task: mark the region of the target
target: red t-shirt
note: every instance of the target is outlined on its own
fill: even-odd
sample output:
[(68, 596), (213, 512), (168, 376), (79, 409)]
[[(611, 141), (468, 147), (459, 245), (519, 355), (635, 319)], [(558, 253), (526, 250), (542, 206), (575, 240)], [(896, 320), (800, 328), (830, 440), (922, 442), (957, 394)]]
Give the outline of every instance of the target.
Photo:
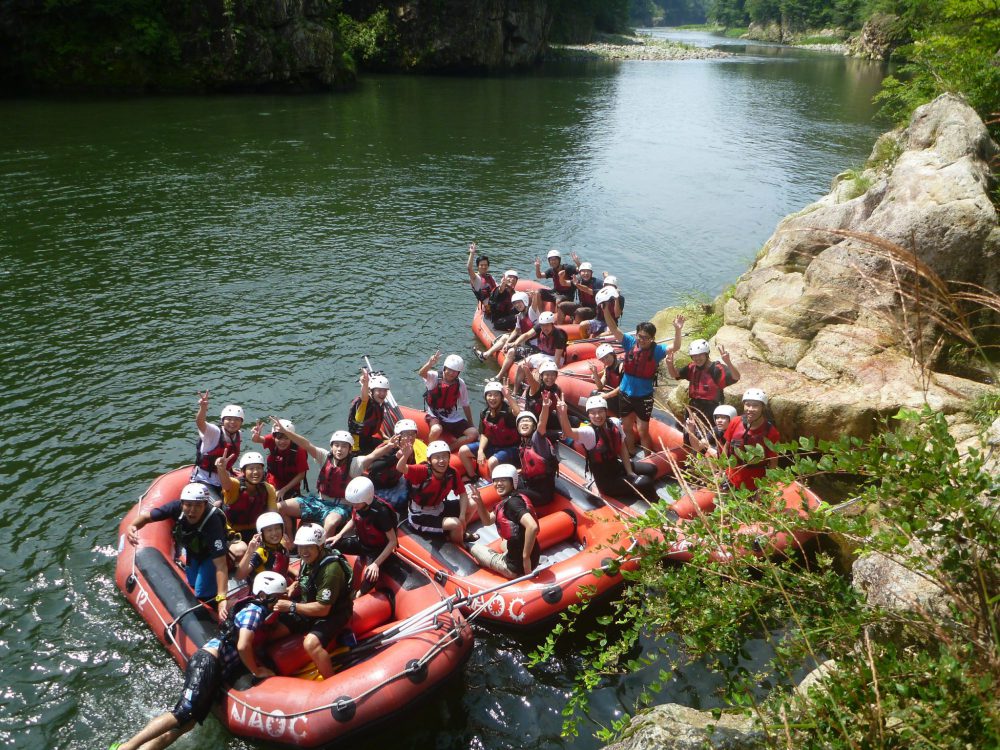
[(445, 501), (451, 491), (460, 496), (463, 489), (456, 472), (451, 472), (450, 481), (442, 481), (436, 478), (432, 478), (423, 491), (420, 498), (417, 497), (417, 489), (427, 480), (431, 470), (428, 464), (412, 464), (407, 466), (405, 477), (413, 490), (410, 494), (411, 501), (421, 506), (427, 507), (437, 505)]
[[(766, 420), (757, 428), (746, 430), (742, 418), (731, 419), (724, 436), (727, 454), (733, 456), (736, 449), (757, 445), (763, 446), (766, 460), (778, 456), (770, 446), (781, 441), (780, 434), (774, 425)], [(758, 463), (735, 467), (728, 470), (728, 479), (731, 486), (737, 488), (756, 489), (756, 480), (764, 476), (767, 469), (767, 460)]]

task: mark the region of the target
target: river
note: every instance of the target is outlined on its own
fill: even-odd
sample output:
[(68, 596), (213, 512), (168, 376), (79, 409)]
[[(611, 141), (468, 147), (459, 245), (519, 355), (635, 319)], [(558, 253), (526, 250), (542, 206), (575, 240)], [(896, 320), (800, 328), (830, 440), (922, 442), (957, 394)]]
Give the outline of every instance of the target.
[[(552, 65), (526, 75), (489, 78), (364, 76), (357, 91), (340, 95), (0, 101), (0, 296), (3, 313), (2, 417), (13, 434), (5, 440), (0, 534), (0, 746), (92, 750), (128, 735), (175, 698), (180, 672), (112, 585), (117, 522), (158, 473), (192, 460), (197, 390), (211, 388), (213, 413), (227, 401), (244, 404), (250, 418), (279, 413), (319, 443), (343, 424), (363, 354), (389, 372), (399, 401), (416, 405), (421, 394), (416, 370), (436, 348), (469, 354), (473, 304), (464, 269), (468, 241), (477, 240), (500, 272), (510, 266), (528, 274), (533, 258), (556, 246), (617, 274), (629, 301), (629, 326), (694, 291), (713, 296), (740, 275), (780, 218), (826, 192), (835, 173), (863, 163), (879, 130), (870, 102), (884, 71), (869, 63), (766, 46), (737, 47), (731, 60)], [(524, 656), (540, 639), (480, 629), (478, 647), (460, 679), (406, 717), (407, 730), (386, 729), (355, 746), (414, 748), (596, 748), (595, 723), (585, 723), (579, 740), (560, 740), (561, 710), (578, 663), (572, 642), (548, 665), (528, 670)], [(676, 673), (660, 697), (699, 706), (715, 705), (714, 681), (696, 665)], [(606, 725), (637, 700), (641, 679), (609, 680), (593, 697), (595, 722)], [(176, 747), (247, 748), (209, 721)], [(479, 384), (491, 370), (473, 361), (466, 379)], [(689, 32), (678, 36), (697, 44), (732, 42)]]

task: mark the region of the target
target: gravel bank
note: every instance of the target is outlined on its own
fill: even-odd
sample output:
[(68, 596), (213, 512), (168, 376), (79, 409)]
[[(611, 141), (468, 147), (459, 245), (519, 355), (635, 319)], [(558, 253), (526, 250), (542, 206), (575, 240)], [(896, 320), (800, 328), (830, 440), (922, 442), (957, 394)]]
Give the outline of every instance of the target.
[(589, 60), (684, 60), (730, 58), (735, 55), (718, 50), (690, 46), (644, 37), (615, 37), (613, 41), (599, 41), (581, 45), (550, 45), (549, 59), (564, 60), (568, 59)]

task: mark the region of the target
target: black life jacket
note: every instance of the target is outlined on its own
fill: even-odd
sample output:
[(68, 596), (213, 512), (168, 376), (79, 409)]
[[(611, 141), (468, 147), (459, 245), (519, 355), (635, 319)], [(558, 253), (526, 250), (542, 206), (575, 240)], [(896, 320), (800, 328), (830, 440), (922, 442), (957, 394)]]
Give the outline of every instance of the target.
[[(352, 516), (355, 527), (355, 531), (360, 542), (368, 547), (373, 548), (383, 549), (388, 542), (387, 532), (378, 529), (373, 520), (379, 512), (391, 514), (395, 522), (396, 513), (386, 501), (379, 497), (375, 497), (368, 511), (363, 514), (356, 509), (352, 509)], [(373, 510), (377, 506), (377, 510)]]
[(377, 459), (371, 463), (368, 469), (368, 475), (376, 489), (386, 489), (393, 488), (397, 486), (402, 475), (396, 468), (397, 461), (395, 455), (391, 454)]
[(235, 528), (253, 528), (258, 516), (267, 511), (267, 500), (269, 494), (263, 482), (256, 485), (256, 490), (252, 491), (244, 477), (239, 480), (239, 495), (234, 503), (225, 507), (224, 511), (228, 521)]
[(447, 497), (449, 491), (453, 487), (457, 477), (456, 470), (449, 465), (442, 478), (438, 479), (427, 462), (428, 470), (427, 478), (417, 486), (410, 485), (410, 501), (421, 507), (432, 507), (443, 503)]
[(258, 604), (264, 611), (265, 620), (271, 612), (270, 608), (258, 599), (256, 595), (248, 594), (237, 601), (230, 607), (225, 620), (220, 623), (219, 639), (222, 643), (227, 645), (231, 648), (236, 648), (238, 643), (239, 633), (239, 629), (236, 624), (236, 617), (239, 612), (252, 604)]
[(211, 474), (216, 474), (215, 461), (224, 455), (228, 447), (232, 456), (230, 467), (240, 453), (241, 441), (241, 433), (237, 432), (234, 440), (229, 442), (227, 432), (219, 425), (220, 434), (219, 439), (215, 447), (211, 451), (202, 452), (203, 441), (200, 437), (196, 442), (196, 453), (195, 466)]
[(514, 291), (513, 289), (507, 289), (502, 291), (498, 288), (493, 290), (489, 298), (490, 314), (492, 318), (505, 317), (514, 313), (512, 298)]
[(183, 522), (185, 518), (183, 514), (175, 523), (172, 532), (176, 547), (185, 549), (189, 556), (200, 558), (208, 554), (211, 550), (206, 549), (201, 532), (211, 517), (215, 514), (222, 512), (215, 506), (210, 503), (199, 524), (195, 527), (191, 527)]
[(334, 548), (323, 547), (327, 555), (317, 562), (307, 578), (305, 584), (301, 586), (299, 600), (304, 603), (314, 602), (318, 592), (316, 586), (317, 575), (321, 569), (332, 563), (336, 563), (340, 565), (345, 577), (345, 596), (350, 591), (353, 580), (353, 569), (340, 551)]
[[(507, 516), (507, 500), (512, 495), (505, 499), (496, 507), (496, 528), (500, 537), (506, 540), (510, 540), (512, 538), (515, 526), (519, 526), (519, 523)], [(533, 505), (529, 497), (522, 493), (514, 493), (519, 495), (525, 503), (532, 518), (537, 522), (538, 517)]]
[(522, 441), (519, 450), (522, 476), (526, 481), (546, 477), (554, 477), (558, 471), (559, 463), (551, 442), (543, 434), (543, 438), (549, 443), (549, 457), (544, 457), (534, 449), (530, 441), (526, 443)]
[(270, 571), (285, 575), (288, 570), (290, 561), (289, 554), (282, 544), (275, 545), (273, 546), (265, 542), (256, 549), (256, 554), (260, 558), (262, 567), (253, 571), (251, 577), (259, 572)]
[(283, 487), (297, 474), (296, 468), (300, 447), (293, 443), (284, 451), (280, 451), (275, 447), (270, 450), (267, 457), (267, 472), (275, 478), (276, 489)]
[(438, 417), (446, 416), (454, 410), (459, 401), (461, 390), (461, 378), (456, 378), (453, 383), (447, 384), (444, 379), (443, 370), (438, 373), (437, 382), (433, 388), (425, 391), (424, 397), (425, 403), (431, 413)]
[(348, 430), (350, 434), (367, 438), (373, 438), (380, 434), (385, 412), (385, 405), (378, 403), (374, 398), (369, 397), (366, 408), (365, 417), (362, 422), (357, 422), (355, 418), (356, 412), (362, 398), (358, 395), (351, 403), (348, 418)]
[(656, 376), (658, 371), (658, 364), (654, 358), (655, 344), (647, 349), (642, 349), (637, 342), (630, 351), (626, 353), (622, 367), (624, 373), (634, 377), (653, 380)]
[(718, 362), (707, 362), (705, 366), (700, 368), (691, 364), (688, 369), (689, 383), (689, 399), (707, 401), (721, 404), (724, 398), (723, 389), (726, 384), (726, 375), (723, 369), (721, 373), (717, 372), (723, 366)]
[(350, 480), (350, 470), (353, 454), (349, 453), (339, 466), (334, 464), (334, 458), (331, 451), (321, 468), (317, 480), (317, 490), (325, 496), (339, 500), (345, 497), (347, 484)]
[(579, 296), (579, 301), (581, 306), (591, 307), (595, 307), (595, 301), (597, 280), (592, 277), (587, 283), (580, 279), (579, 283), (587, 288), (586, 290), (577, 287), (577, 292)]
[(502, 404), (500, 410), (495, 418), (491, 420), (491, 413), (489, 408), (482, 410), (480, 418), (480, 432), (486, 437), (493, 448), (506, 448), (516, 445), (520, 439), (513, 416), (506, 404)]
[(543, 430), (554, 429), (558, 429), (558, 416), (554, 407), (556, 403), (562, 395), (562, 390), (556, 382), (550, 387), (541, 384), (538, 391), (533, 395), (529, 392), (525, 397), (525, 407), (537, 416), (535, 417), (540, 417), (543, 405), (543, 392), (548, 391), (550, 394), (550, 411), (547, 425), (538, 424), (538, 428)]

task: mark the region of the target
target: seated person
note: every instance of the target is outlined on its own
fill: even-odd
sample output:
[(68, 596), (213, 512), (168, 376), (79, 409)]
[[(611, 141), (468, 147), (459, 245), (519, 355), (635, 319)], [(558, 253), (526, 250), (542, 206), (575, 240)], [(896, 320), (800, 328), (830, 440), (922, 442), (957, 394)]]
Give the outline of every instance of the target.
[(620, 499), (636, 496), (651, 497), (655, 492), (656, 467), (648, 463), (633, 463), (627, 449), (624, 435), (620, 421), (608, 416), (607, 403), (603, 396), (591, 396), (586, 403), (586, 410), (590, 424), (582, 424), (579, 428), (573, 429), (568, 418), (568, 409), (564, 400), (560, 400), (556, 405), (564, 436), (571, 437), (582, 445), (586, 452), (587, 466), (600, 492), (606, 495)]
[(514, 327), (515, 313), (512, 298), (516, 290), (516, 285), (519, 279), (516, 270), (507, 270), (496, 289), (490, 294), (487, 310), (487, 318), (492, 324), (493, 328), (499, 331), (509, 331)]
[(301, 487), (309, 468), (308, 456), (305, 450), (291, 442), (285, 429), (295, 432), (294, 424), (288, 420), (279, 420), (280, 428), (273, 428), (269, 435), (261, 437), (263, 423), (261, 419), (255, 426), (251, 436), (252, 442), (262, 445), (268, 452), (266, 459), (267, 473), (266, 480), (276, 489), (276, 498), (279, 502), (286, 497), (295, 497), (301, 494)]
[(225, 619), (228, 606), (227, 602), (228, 570), (226, 558), (227, 548), (227, 531), (224, 513), (218, 508), (211, 504), (209, 491), (202, 483), (190, 483), (183, 488), (180, 498), (153, 509), (141, 511), (127, 530), (130, 544), (137, 545), (139, 540), (138, 531), (148, 523), (170, 520), (174, 522), (173, 535), (178, 557), (183, 551), (185, 576), (196, 597), (204, 601), (214, 600), (218, 605), (219, 619)]
[(208, 423), (206, 418), (209, 402), (209, 390), (199, 394), (199, 405), (195, 420), (200, 435), (196, 445), (196, 458), (190, 481), (202, 483), (208, 487), (215, 501), (219, 501), (221, 497), (221, 483), (217, 475), (216, 460), (225, 453), (229, 456), (227, 467), (231, 471), (241, 450), (241, 428), (245, 416), (243, 408), (234, 404), (226, 405), (221, 412), (221, 420), (219, 425)]
[(710, 420), (715, 408), (724, 402), (724, 388), (739, 381), (740, 375), (724, 346), (719, 345), (721, 361), (709, 361), (710, 344), (702, 338), (691, 342), (689, 349), (691, 362), (678, 370), (674, 362), (674, 350), (669, 351), (666, 361), (669, 373), (674, 379), (685, 379), (689, 381), (689, 408), (697, 411), (704, 420)]
[(323, 528), (315, 524), (307, 524), (299, 528), (294, 539), (302, 561), (298, 580), (289, 588), (290, 599), (279, 600), (273, 608), (279, 613), (279, 620), (274, 629), (274, 637), (279, 638), (292, 633), (304, 633), (303, 646), (323, 678), (330, 678), (334, 672), (327, 646), (347, 624), (353, 612), (353, 599), (351, 591), (352, 570), (339, 551), (324, 548), (325, 534)]
[[(515, 292), (511, 298), (516, 314), (513, 329), (508, 333), (498, 336), (490, 347), (484, 351), (480, 351), (474, 346), (473, 350), (480, 361), (484, 361), (498, 352), (511, 340), (531, 330), (537, 321), (540, 314), (538, 289), (530, 292)], [(533, 351), (521, 352), (517, 358), (522, 358)]]
[(516, 491), (517, 470), (512, 464), (501, 464), (492, 469), (492, 481), (501, 500), (489, 514), (480, 502), (476, 503), (482, 524), (488, 526), (495, 523), (499, 535), (503, 540), (503, 552), (496, 552), (485, 545), (475, 543), (470, 550), (471, 556), (483, 567), (493, 571), (508, 579), (512, 579), (530, 573), (537, 567), (540, 556), (540, 549), (537, 543), (538, 519), (530, 499), (525, 493)]
[(572, 277), (572, 282), (578, 296), (578, 301), (566, 301), (559, 304), (558, 309), (557, 322), (561, 323), (571, 320), (578, 324), (584, 321), (594, 319), (596, 310), (595, 294), (603, 287), (603, 282), (593, 277), (593, 265), (588, 262), (580, 262), (579, 258), (574, 252), (572, 256), (578, 267), (578, 273)]
[(619, 292), (617, 277), (607, 274), (603, 280), (603, 286), (595, 295), (595, 316), (589, 320), (585, 320), (580, 323), (580, 338), (599, 337), (606, 332), (605, 310), (617, 321), (620, 321), (625, 303), (625, 296)]
[(527, 393), (525, 397), (525, 409), (535, 414), (539, 419), (540, 428), (553, 440), (559, 440), (560, 425), (557, 416), (552, 409), (546, 422), (541, 421), (543, 405), (543, 400), (547, 398), (553, 407), (562, 396), (561, 387), (557, 384), (558, 368), (552, 360), (543, 360), (536, 371), (521, 365), (527, 387)]
[(351, 403), (348, 413), (348, 430), (354, 437), (353, 451), (362, 454), (368, 454), (383, 442), (382, 425), (385, 418), (385, 406), (390, 386), (388, 378), (381, 373), (370, 373), (363, 368), (360, 377), (361, 393)]
[(548, 252), (547, 257), (548, 268), (542, 273), (540, 260), (536, 257), (534, 261), (536, 279), (551, 279), (553, 283), (552, 290), (542, 290), (542, 300), (548, 302), (554, 302), (557, 306), (564, 302), (572, 302), (575, 298), (576, 289), (573, 284), (573, 278), (577, 271), (575, 265), (563, 263), (560, 251), (553, 249)]
[(511, 408), (513, 398), (509, 390), (500, 381), (488, 380), (483, 388), (487, 407), (481, 412), (479, 426), (479, 441), (462, 446), (458, 452), (467, 476), (472, 480), (478, 475), (476, 464), (486, 464), (489, 470), (500, 463), (514, 463), (517, 459), (517, 447), (519, 440), (515, 423), (515, 414)]
[[(519, 446), (519, 457), (524, 490), (532, 499), (536, 506), (546, 505), (554, 499), (556, 478), (559, 468), (559, 460), (556, 446), (542, 430), (537, 429), (538, 419), (531, 411), (524, 409), (517, 414), (517, 427), (521, 442)], [(547, 420), (553, 403), (548, 396), (544, 393), (540, 418)]]
[[(555, 325), (555, 315), (547, 311), (540, 314), (537, 322), (531, 329), (504, 345), (504, 351), (510, 353), (505, 360), (498, 377), (501, 381), (505, 380), (508, 372), (516, 361), (526, 361), (531, 367), (537, 368), (545, 361), (550, 360), (555, 362), (557, 369), (564, 364), (565, 352), (567, 345), (567, 334)], [(533, 352), (526, 357), (518, 357), (522, 346), (530, 343)]]
[(622, 373), (621, 364), (617, 357), (616, 351), (610, 344), (602, 343), (596, 348), (596, 358), (603, 366), (603, 370), (599, 371), (595, 363), (591, 363), (589, 367), (596, 392), (605, 397), (609, 410), (617, 414), (619, 410), (619, 396)]
[[(427, 463), (412, 465), (409, 461), (413, 454), (413, 445), (407, 440), (403, 440), (398, 455), (397, 470), (404, 474), (409, 486), (408, 522), (416, 531), (426, 534), (439, 535), (446, 534), (454, 544), (461, 544), (466, 541), (465, 522), (469, 499), (456, 471), (450, 466), (450, 448), (442, 441), (433, 441), (427, 445)], [(470, 535), (467, 541), (474, 541), (475, 537)]]
[(464, 369), (464, 361), (458, 354), (451, 354), (446, 357), (440, 373), (434, 369), (440, 357), (440, 351), (436, 351), (418, 372), (425, 384), (425, 418), (429, 427), (428, 442), (444, 439), (445, 433), (451, 440), (454, 449), (478, 439), (478, 431), (472, 425), (473, 418), (466, 385), (460, 374)]
[(241, 582), (266, 571), (272, 571), (287, 577), (289, 566), (289, 551), (292, 545), (291, 540), (285, 533), (284, 519), (279, 513), (270, 511), (259, 515), (256, 524), (257, 532), (250, 541), (244, 554), (236, 566), (234, 577)]
[(217, 472), (222, 484), (223, 508), (229, 527), (240, 538), (230, 543), (229, 554), (235, 560), (240, 560), (248, 548), (246, 544), (254, 534), (256, 519), (265, 512), (278, 510), (275, 488), (264, 480), (265, 470), (265, 461), (262, 454), (255, 452), (247, 452), (240, 459), (240, 468), (242, 475), (238, 480), (232, 477), (226, 467), (228, 456), (224, 455), (217, 460)]
[(252, 588), (253, 597), (235, 606), (232, 613), (221, 622), (219, 635), (208, 641), (192, 655), (185, 669), (185, 678), (181, 696), (173, 709), (152, 719), (140, 732), (125, 742), (111, 744), (111, 750), (137, 750), (141, 748), (166, 748), (207, 717), (224, 684), (233, 681), (241, 668), (259, 680), (275, 675), (273, 671), (259, 663), (254, 652), (255, 633), (263, 626), (279, 598), (285, 595), (287, 588), (284, 576), (266, 572), (255, 577)]
[(392, 554), (398, 545), (396, 528), (398, 520), (395, 512), (387, 502), (376, 495), (374, 485), (368, 477), (356, 477), (348, 485), (345, 497), (352, 508), (352, 515), (345, 525), (327, 544), (345, 553), (358, 556), (359, 564), (364, 565), (358, 596), (363, 595), (373, 587), (379, 578), (380, 567)]
[(471, 286), (474, 294), (480, 305), (486, 305), (493, 290), (497, 287), (497, 283), (489, 272), (490, 264), (489, 258), (485, 255), (476, 256), (477, 244), (473, 242), (469, 246), (469, 251), (467, 267)]
[(724, 437), (726, 454), (731, 457), (738, 456), (742, 449), (758, 445), (763, 447), (765, 456), (764, 460), (730, 468), (727, 473), (729, 485), (736, 489), (744, 488), (755, 491), (757, 480), (764, 476), (768, 468), (776, 468), (778, 458), (773, 446), (781, 441), (780, 433), (766, 414), (768, 402), (767, 396), (762, 389), (751, 388), (746, 391), (742, 398), (744, 413), (742, 418), (732, 420), (727, 427)]
[(737, 410), (732, 405), (725, 404), (715, 407), (713, 417), (713, 425), (707, 425), (699, 418), (697, 413), (690, 413), (685, 422), (684, 439), (684, 447), (689, 451), (697, 452), (712, 457), (717, 457), (724, 446), (724, 436), (729, 424), (737, 415)]
[(413, 445), (417, 464), (426, 460), (426, 444), (417, 438), (417, 423), (409, 419), (401, 419), (394, 425), (394, 437), (389, 441), (392, 446), (389, 452), (372, 460), (368, 466), (368, 476), (373, 483), (378, 497), (386, 500), (397, 513), (405, 512), (408, 502), (408, 486), (403, 474), (396, 469), (397, 453), (404, 439)]

